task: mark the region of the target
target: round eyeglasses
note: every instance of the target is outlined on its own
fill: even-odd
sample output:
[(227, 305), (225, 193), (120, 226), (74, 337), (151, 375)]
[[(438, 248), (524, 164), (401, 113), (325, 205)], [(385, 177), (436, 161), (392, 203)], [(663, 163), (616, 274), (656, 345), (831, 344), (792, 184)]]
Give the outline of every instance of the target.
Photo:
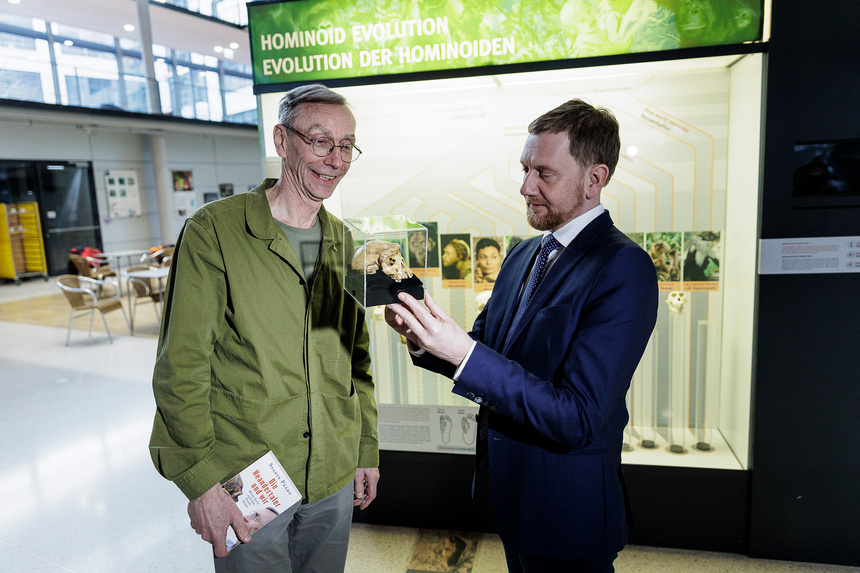
[(330, 155), (335, 148), (339, 148), (342, 161), (346, 163), (351, 163), (358, 159), (362, 152), (360, 148), (354, 144), (335, 145), (332, 140), (325, 138), (312, 139), (297, 130), (288, 124), (281, 124), (287, 129), (299, 136), (307, 143), (311, 146), (311, 150), (313, 154), (319, 157), (326, 157)]

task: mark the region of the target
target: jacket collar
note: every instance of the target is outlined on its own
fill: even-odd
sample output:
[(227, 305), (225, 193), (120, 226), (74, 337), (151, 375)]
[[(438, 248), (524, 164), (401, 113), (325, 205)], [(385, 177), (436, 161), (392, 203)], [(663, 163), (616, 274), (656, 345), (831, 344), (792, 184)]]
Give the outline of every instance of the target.
[[(569, 275), (592, 245), (598, 236), (613, 224), (608, 211), (604, 211), (584, 228), (562, 252), (540, 284), (526, 310), (515, 331), (508, 334), (515, 339), (561, 283), (568, 279)], [(505, 326), (499, 332), (506, 333), (519, 305), (520, 285), (524, 284), (527, 279), (541, 245), (542, 237), (537, 240), (531, 241), (526, 252), (518, 270), (520, 280), (515, 288), (511, 289), (510, 296), (505, 308), (505, 313), (502, 324)], [(500, 346), (505, 338), (502, 334), (497, 342)]]
[[(257, 239), (269, 241), (268, 248), (296, 269), (297, 273), (302, 276), (301, 266), (297, 254), (287, 240), (278, 241), (278, 237), (283, 237), (283, 233), (272, 215), (266, 194), (266, 190), (272, 187), (278, 180), (267, 178), (263, 183), (246, 194), (246, 207), (245, 211), (246, 223), (251, 234)], [(329, 214), (322, 204), (318, 216), (321, 227), (321, 243), (320, 258), (340, 242), (337, 235), (340, 231), (336, 224), (337, 220), (333, 215)]]
[[(276, 183), (278, 179), (267, 178), (258, 186), (246, 194), (246, 220), (250, 233), (258, 239), (275, 239), (280, 234), (280, 229), (272, 214), (265, 191), (270, 188)], [(321, 205), (318, 216), (322, 227), (322, 234), (323, 251), (338, 242), (335, 232), (334, 217), (327, 212), (324, 205)]]

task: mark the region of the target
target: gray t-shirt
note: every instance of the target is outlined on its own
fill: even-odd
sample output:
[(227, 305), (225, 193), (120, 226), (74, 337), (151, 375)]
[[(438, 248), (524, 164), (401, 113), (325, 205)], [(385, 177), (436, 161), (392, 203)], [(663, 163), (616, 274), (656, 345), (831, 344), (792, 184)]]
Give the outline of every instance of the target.
[(291, 227), (279, 221), (275, 220), (285, 233), (291, 245), (299, 258), (306, 281), (311, 284), (318, 257), (321, 241), (321, 224), (318, 218), (316, 224), (312, 227), (307, 229)]

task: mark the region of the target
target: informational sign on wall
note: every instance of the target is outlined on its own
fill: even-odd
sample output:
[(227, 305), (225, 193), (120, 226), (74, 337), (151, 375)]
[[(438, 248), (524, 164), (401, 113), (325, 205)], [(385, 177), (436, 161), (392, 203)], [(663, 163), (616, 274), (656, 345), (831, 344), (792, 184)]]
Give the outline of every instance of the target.
[(786, 239), (762, 239), (760, 249), (760, 274), (812, 274), (860, 272), (860, 236), (844, 236), (839, 237), (790, 238)]
[(104, 176), (108, 207), (111, 219), (130, 218), (140, 215), (141, 209), (137, 172), (133, 170), (106, 170)]
[(379, 404), (378, 409), (379, 418), (378, 425), (380, 448), (386, 450), (412, 451), (438, 453), (474, 454), (477, 431), (476, 419), (478, 408), (474, 406), (436, 406)]
[(248, 6), (255, 93), (272, 91), (282, 84), (494, 66), (740, 43), (762, 39), (762, 0), (678, 2), (674, 0), (636, 0), (625, 2), (582, 0), (535, 2), (527, 0), (478, 0), (471, 2), (450, 2), (446, 0), (379, 0), (365, 5), (337, 0), (302, 0), (287, 2), (251, 2)]

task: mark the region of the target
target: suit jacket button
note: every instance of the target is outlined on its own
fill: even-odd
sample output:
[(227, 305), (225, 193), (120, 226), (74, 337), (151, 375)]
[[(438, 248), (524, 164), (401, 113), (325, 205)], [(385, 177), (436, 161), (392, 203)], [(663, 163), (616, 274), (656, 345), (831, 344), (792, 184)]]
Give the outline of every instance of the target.
[(472, 400), (475, 398), (475, 394), (472, 392), (468, 392), (464, 395), (467, 399)]
[(478, 404), (482, 404), (483, 403), (483, 399), (480, 397), (476, 397), (475, 399), (474, 397), (474, 402)]

